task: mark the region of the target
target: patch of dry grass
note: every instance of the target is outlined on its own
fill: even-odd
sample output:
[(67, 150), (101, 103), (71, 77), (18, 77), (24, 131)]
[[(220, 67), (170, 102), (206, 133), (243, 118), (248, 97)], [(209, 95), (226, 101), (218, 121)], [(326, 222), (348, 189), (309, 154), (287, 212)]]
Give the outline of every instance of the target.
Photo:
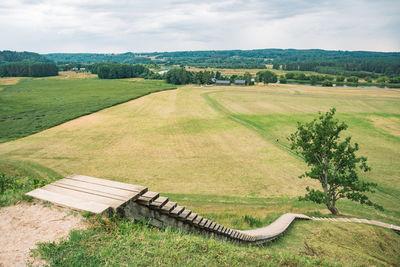
[(2, 86), (11, 85), (18, 83), (21, 78), (22, 80), (22, 77), (4, 77), (0, 78), (0, 91), (4, 89), (4, 87)]
[(382, 117), (372, 116), (368, 118), (371, 119), (376, 127), (378, 127), (382, 129), (390, 134), (400, 137), (400, 118), (398, 117)]
[(82, 79), (97, 78), (97, 74), (93, 74), (89, 72), (84, 72), (66, 71), (60, 71), (58, 76), (52, 77), (55, 79)]

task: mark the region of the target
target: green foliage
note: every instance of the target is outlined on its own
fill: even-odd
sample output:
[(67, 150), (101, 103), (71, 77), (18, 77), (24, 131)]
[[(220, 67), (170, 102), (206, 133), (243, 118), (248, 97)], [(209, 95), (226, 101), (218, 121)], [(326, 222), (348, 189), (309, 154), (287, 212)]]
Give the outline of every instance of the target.
[(293, 72), (289, 72), (285, 74), (286, 79), (294, 79), (295, 73)]
[(254, 85), (254, 82), (252, 82), (252, 76), (249, 72), (245, 72), (245, 74), (243, 76), (243, 80), (247, 81), (246, 82), (246, 85)]
[(151, 73), (148, 68), (141, 64), (130, 65), (124, 64), (118, 64), (100, 63), (92, 67), (93, 73), (97, 73), (100, 79), (112, 79), (129, 78), (133, 78), (140, 77), (144, 78)]
[(286, 84), (287, 83), (287, 79), (283, 76), (280, 76), (279, 81), (281, 84)]
[(309, 266), (333, 264), (332, 262), (297, 254), (271, 253), (265, 248), (259, 247), (238, 246), (230, 242), (224, 242), (212, 238), (208, 239), (200, 235), (183, 233), (174, 229), (159, 230), (148, 226), (142, 222), (133, 223), (120, 219), (107, 220), (102, 218), (92, 218), (93, 227), (84, 231), (74, 231), (70, 233), (69, 239), (60, 242), (40, 243), (35, 253), (48, 261), (50, 266), (225, 266), (279, 266), (283, 265), (294, 266)]
[(193, 82), (194, 76), (192, 72), (188, 71), (184, 68), (173, 68), (166, 73), (166, 81), (169, 83), (179, 85), (188, 84), (192, 82)]
[(389, 82), (389, 78), (386, 76), (381, 76), (383, 77), (379, 77), (377, 80), (378, 83), (380, 83), (384, 84), (388, 82)]
[(336, 215), (339, 213), (336, 207), (336, 202), (340, 199), (345, 198), (383, 210), (381, 206), (369, 200), (365, 192), (374, 192), (372, 188), (378, 186), (374, 183), (369, 183), (360, 180), (356, 171), (357, 167), (364, 172), (370, 171), (370, 167), (366, 163), (367, 159), (364, 157), (356, 157), (355, 152), (360, 148), (356, 142), (353, 146), (350, 142), (351, 137), (340, 140), (340, 133), (349, 127), (343, 122), (339, 123), (334, 117), (336, 111), (333, 107), (329, 112), (320, 115), (318, 119), (314, 119), (312, 122), (303, 124), (298, 123), (298, 130), (288, 138), (291, 142), (291, 149), (299, 152), (303, 157), (305, 161), (311, 169), (300, 176), (300, 178), (307, 177), (318, 180), (322, 187), (323, 191), (307, 188), (307, 193), (303, 200), (309, 200), (320, 204), (324, 203), (332, 213)]
[(348, 81), (346, 82), (354, 83), (358, 83), (358, 77), (354, 76), (351, 76), (346, 79)]
[(145, 57), (140, 57), (131, 52), (116, 54), (106, 54), (84, 53), (55, 53), (45, 54), (44, 56), (60, 64), (78, 63), (89, 64), (104, 62), (112, 63), (131, 64), (136, 64), (141, 63), (145, 64), (152, 63), (152, 59)]
[(365, 81), (369, 83), (372, 83), (372, 78), (370, 76), (366, 76), (368, 77), (365, 77)]
[(400, 76), (395, 76), (397, 77), (393, 77), (389, 79), (389, 83), (393, 83), (391, 84), (396, 83), (400, 83)]
[(212, 80), (213, 76), (214, 78), (214, 73), (210, 71), (198, 71), (200, 72), (196, 72), (194, 75), (195, 82), (198, 84), (211, 84)]
[(260, 71), (256, 73), (256, 80), (259, 82), (263, 82), (265, 84), (272, 83), (276, 83), (278, 80), (277, 75), (270, 71)]
[(63, 80), (47, 78), (48, 79), (25, 79), (14, 85), (6, 86), (0, 93), (0, 143), (23, 137), (46, 129), (78, 117), (84, 115), (121, 103), (137, 98), (150, 93), (176, 88), (161, 81), (146, 81), (134, 82), (118, 80), (80, 79)]
[(280, 68), (280, 64), (275, 62), (273, 64), (273, 69), (279, 70)]
[(52, 62), (52, 61), (41, 55), (36, 53), (30, 52), (18, 52), (6, 50), (2, 51), (0, 51), (0, 64), (12, 62), (32, 62), (30, 63), (37, 62), (48, 63)]
[(0, 77), (36, 77), (57, 76), (58, 74), (58, 70), (57, 66), (53, 63), (42, 63), (20, 62), (14, 62), (12, 63), (0, 64)]
[(332, 87), (333, 85), (334, 84), (330, 81), (324, 81), (322, 84), (322, 86), (327, 87)]
[(47, 180), (34, 177), (23, 177), (9, 176), (3, 173), (4, 174), (0, 174), (0, 207), (15, 203), (16, 201), (27, 198), (23, 194), (36, 188), (41, 187), (47, 184), (48, 182)]

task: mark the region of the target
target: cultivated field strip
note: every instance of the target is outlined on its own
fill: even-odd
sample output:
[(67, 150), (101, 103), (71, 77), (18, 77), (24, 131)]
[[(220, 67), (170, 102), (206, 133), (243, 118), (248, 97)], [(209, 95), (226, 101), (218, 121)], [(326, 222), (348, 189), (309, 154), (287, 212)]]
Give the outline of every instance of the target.
[(103, 213), (110, 214), (115, 212), (133, 221), (138, 220), (144, 220), (150, 224), (159, 228), (170, 227), (177, 228), (187, 232), (198, 232), (205, 235), (240, 243), (255, 244), (262, 244), (273, 240), (281, 236), (296, 219), (311, 220), (321, 220), (347, 222), (354, 222), (371, 224), (391, 229), (400, 232), (400, 227), (376, 221), (371, 221), (362, 219), (330, 218), (311, 218), (302, 214), (288, 213), (284, 214), (268, 226), (258, 229), (242, 231), (233, 229), (223, 226), (212, 220), (206, 218), (172, 201), (156, 192), (149, 191), (146, 187), (128, 184), (91, 177), (80, 175), (73, 175), (65, 178), (29, 192), (27, 195), (75, 209), (87, 211), (95, 213)]

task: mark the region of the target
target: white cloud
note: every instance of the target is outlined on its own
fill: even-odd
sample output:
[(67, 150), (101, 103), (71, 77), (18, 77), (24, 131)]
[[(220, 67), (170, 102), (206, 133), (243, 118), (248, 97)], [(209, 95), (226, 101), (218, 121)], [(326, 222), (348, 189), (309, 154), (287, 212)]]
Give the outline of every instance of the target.
[(18, 0), (12, 1), (0, 0), (0, 21), (0, 33), (3, 37), (0, 43), (0, 49), (36, 51), (41, 53), (54, 52), (126, 52), (193, 50), (274, 48), (310, 48), (355, 50), (400, 51), (400, 15), (400, 4), (397, 0), (377, 1), (366, 0), (350, 1), (341, 0), (333, 1), (278, 0), (266, 1), (259, 0), (215, 1), (208, 0), (202, 1), (187, 0), (183, 1), (158, 1), (99, 0), (95, 1), (83, 0), (54, 0), (30, 1)]

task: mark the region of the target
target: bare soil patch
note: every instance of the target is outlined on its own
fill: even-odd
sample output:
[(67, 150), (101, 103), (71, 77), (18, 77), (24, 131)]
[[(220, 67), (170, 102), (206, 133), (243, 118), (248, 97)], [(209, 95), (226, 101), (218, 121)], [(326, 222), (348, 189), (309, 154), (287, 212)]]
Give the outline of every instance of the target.
[(73, 229), (83, 229), (87, 226), (83, 221), (81, 215), (68, 209), (55, 206), (44, 205), (39, 200), (32, 203), (20, 203), (16, 205), (2, 208), (0, 210), (0, 266), (24, 266), (31, 262), (36, 266), (45, 264), (42, 262), (35, 262), (30, 256), (30, 250), (36, 247), (36, 243), (43, 242), (56, 241), (68, 236), (69, 232)]

